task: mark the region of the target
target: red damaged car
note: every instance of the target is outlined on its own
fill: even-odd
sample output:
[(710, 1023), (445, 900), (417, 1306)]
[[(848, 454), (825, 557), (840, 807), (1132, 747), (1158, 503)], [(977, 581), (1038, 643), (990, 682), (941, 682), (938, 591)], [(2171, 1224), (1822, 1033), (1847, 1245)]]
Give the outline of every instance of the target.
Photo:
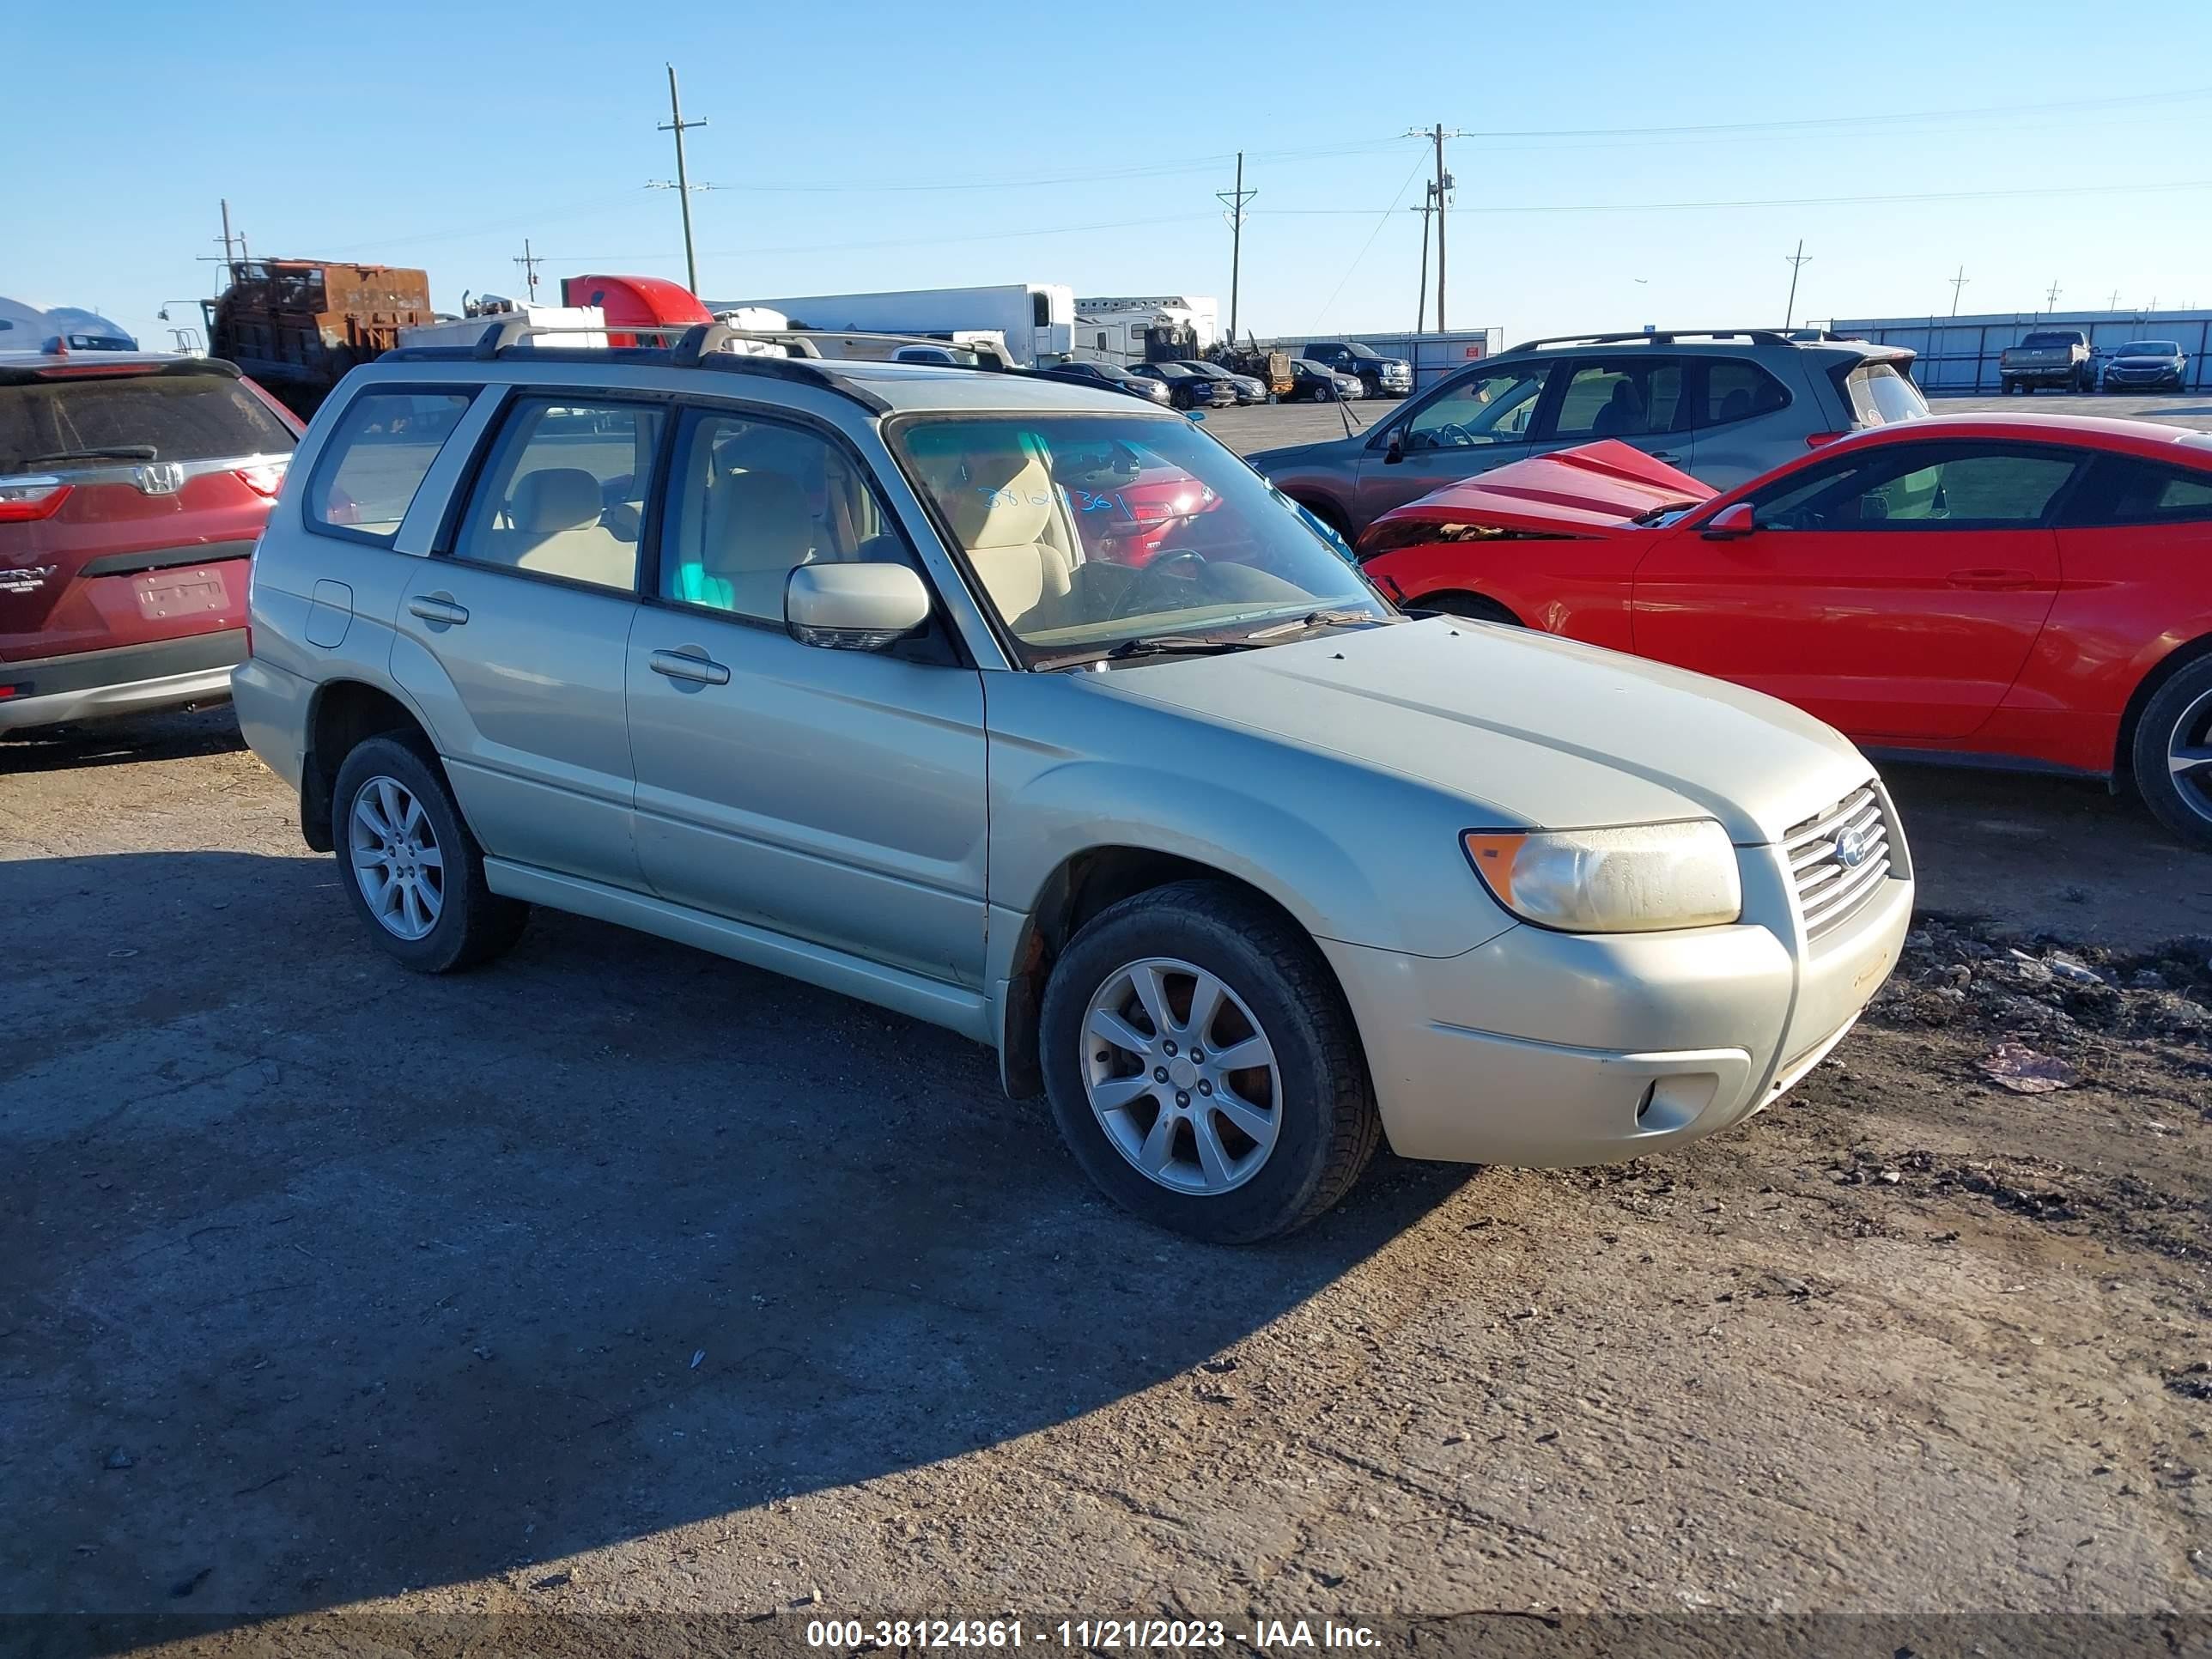
[(1405, 605), (1538, 628), (1732, 680), (1796, 704), (1871, 749), (1984, 757), (2131, 781), (2156, 816), (2183, 836), (2212, 848), (2212, 434), (2146, 422), (2077, 417), (1960, 416), (1875, 428), (1826, 445), (1723, 494), (1620, 442), (1603, 441), (1510, 465), (1435, 492), (1376, 519), (1358, 544), (1363, 569)]
[(231, 669), (245, 657), (249, 557), (270, 513), (302, 428), (291, 414), (227, 362), (131, 352), (49, 349), (0, 353), (0, 732), (228, 699)]

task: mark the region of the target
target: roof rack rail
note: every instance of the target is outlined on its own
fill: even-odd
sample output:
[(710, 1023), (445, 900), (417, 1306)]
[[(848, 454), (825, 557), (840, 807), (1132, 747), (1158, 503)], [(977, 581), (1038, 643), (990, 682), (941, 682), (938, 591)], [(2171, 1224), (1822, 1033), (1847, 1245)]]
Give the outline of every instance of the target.
[[(890, 412), (891, 404), (828, 367), (808, 342), (800, 357), (762, 356), (728, 351), (731, 343), (760, 337), (717, 323), (683, 325), (538, 325), (518, 315), (494, 322), (471, 346), (402, 346), (382, 355), (379, 362), (501, 361), (516, 352), (566, 361), (618, 362), (754, 375), (813, 386), (841, 395), (879, 416)], [(611, 334), (657, 337), (668, 344), (641, 348), (537, 344), (540, 337), (583, 334), (604, 337)]]
[(1509, 349), (1515, 352), (1563, 344), (1603, 344), (1624, 343), (1672, 343), (1679, 340), (1696, 338), (1723, 339), (1741, 338), (1763, 345), (1800, 343), (1783, 330), (1767, 327), (1659, 330), (1571, 334), (1529, 339)]

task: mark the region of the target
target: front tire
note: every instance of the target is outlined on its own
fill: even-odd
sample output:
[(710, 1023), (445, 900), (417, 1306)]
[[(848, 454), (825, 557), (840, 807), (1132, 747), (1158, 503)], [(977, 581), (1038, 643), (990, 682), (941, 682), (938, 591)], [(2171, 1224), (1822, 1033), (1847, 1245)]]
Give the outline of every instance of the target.
[(395, 960), (413, 971), (438, 974), (473, 967), (503, 953), (518, 940), (528, 917), (528, 906), (491, 892), (485, 880), (482, 850), (464, 821), (441, 770), (425, 749), (395, 735), (368, 738), (349, 752), (339, 769), (332, 799), (335, 853), (348, 898), (373, 939)]
[(1079, 1165), (1102, 1191), (1143, 1220), (1212, 1243), (1251, 1243), (1302, 1226), (1343, 1199), (1372, 1157), (1381, 1130), (1358, 1034), (1341, 994), (1311, 940), (1266, 905), (1220, 883), (1188, 880), (1145, 892), (1109, 908), (1082, 928), (1054, 964), (1043, 999), (1039, 1036), (1048, 1094), (1057, 1127)]

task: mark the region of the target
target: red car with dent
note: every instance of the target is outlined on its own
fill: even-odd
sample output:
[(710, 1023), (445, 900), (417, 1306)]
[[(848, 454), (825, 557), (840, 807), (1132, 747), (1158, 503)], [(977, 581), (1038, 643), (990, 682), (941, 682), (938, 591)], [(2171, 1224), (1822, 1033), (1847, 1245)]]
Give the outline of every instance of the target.
[(1796, 704), (1871, 749), (1996, 759), (2132, 781), (2154, 813), (2183, 836), (2212, 848), (2212, 434), (2148, 422), (2080, 417), (1964, 416), (1928, 418), (1853, 434), (1722, 494), (1626, 445), (1607, 441), (1515, 463), (1435, 492), (1376, 519), (1358, 544), (1364, 571), (1401, 604), (1535, 627), (1729, 679)]
[(49, 351), (0, 353), (0, 732), (228, 699), (231, 669), (246, 656), (249, 562), (303, 428), (288, 410), (227, 362), (156, 354)]

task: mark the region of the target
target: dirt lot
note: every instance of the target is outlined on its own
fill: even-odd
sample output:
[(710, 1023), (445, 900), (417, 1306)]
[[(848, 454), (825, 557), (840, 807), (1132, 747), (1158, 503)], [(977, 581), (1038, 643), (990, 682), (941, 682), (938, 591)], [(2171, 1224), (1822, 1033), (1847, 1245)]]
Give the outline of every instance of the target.
[[(1932, 911), (1873, 1017), (1784, 1105), (1684, 1153), (1599, 1172), (1469, 1171), (1383, 1160), (1342, 1209), (1279, 1248), (1212, 1251), (1144, 1230), (1092, 1198), (1036, 1107), (1004, 1103), (987, 1055), (951, 1036), (676, 946), (542, 913), (514, 956), (479, 975), (429, 982), (391, 969), (354, 927), (329, 862), (299, 845), (290, 802), (215, 711), (0, 754), (0, 1610), (191, 1615), (210, 1652), (327, 1634), (337, 1607), (485, 1615), (645, 1611), (884, 1616), (1013, 1611), (1039, 1620), (1158, 1608), (1232, 1620), (1378, 1613), (2212, 1610), (2212, 872), (2094, 787), (1917, 769), (1893, 774)], [(2063, 1064), (2069, 1087), (2011, 1093), (1979, 1068), (2008, 1039)], [(119, 1649), (148, 1632), (114, 1624), (50, 1639)]]

